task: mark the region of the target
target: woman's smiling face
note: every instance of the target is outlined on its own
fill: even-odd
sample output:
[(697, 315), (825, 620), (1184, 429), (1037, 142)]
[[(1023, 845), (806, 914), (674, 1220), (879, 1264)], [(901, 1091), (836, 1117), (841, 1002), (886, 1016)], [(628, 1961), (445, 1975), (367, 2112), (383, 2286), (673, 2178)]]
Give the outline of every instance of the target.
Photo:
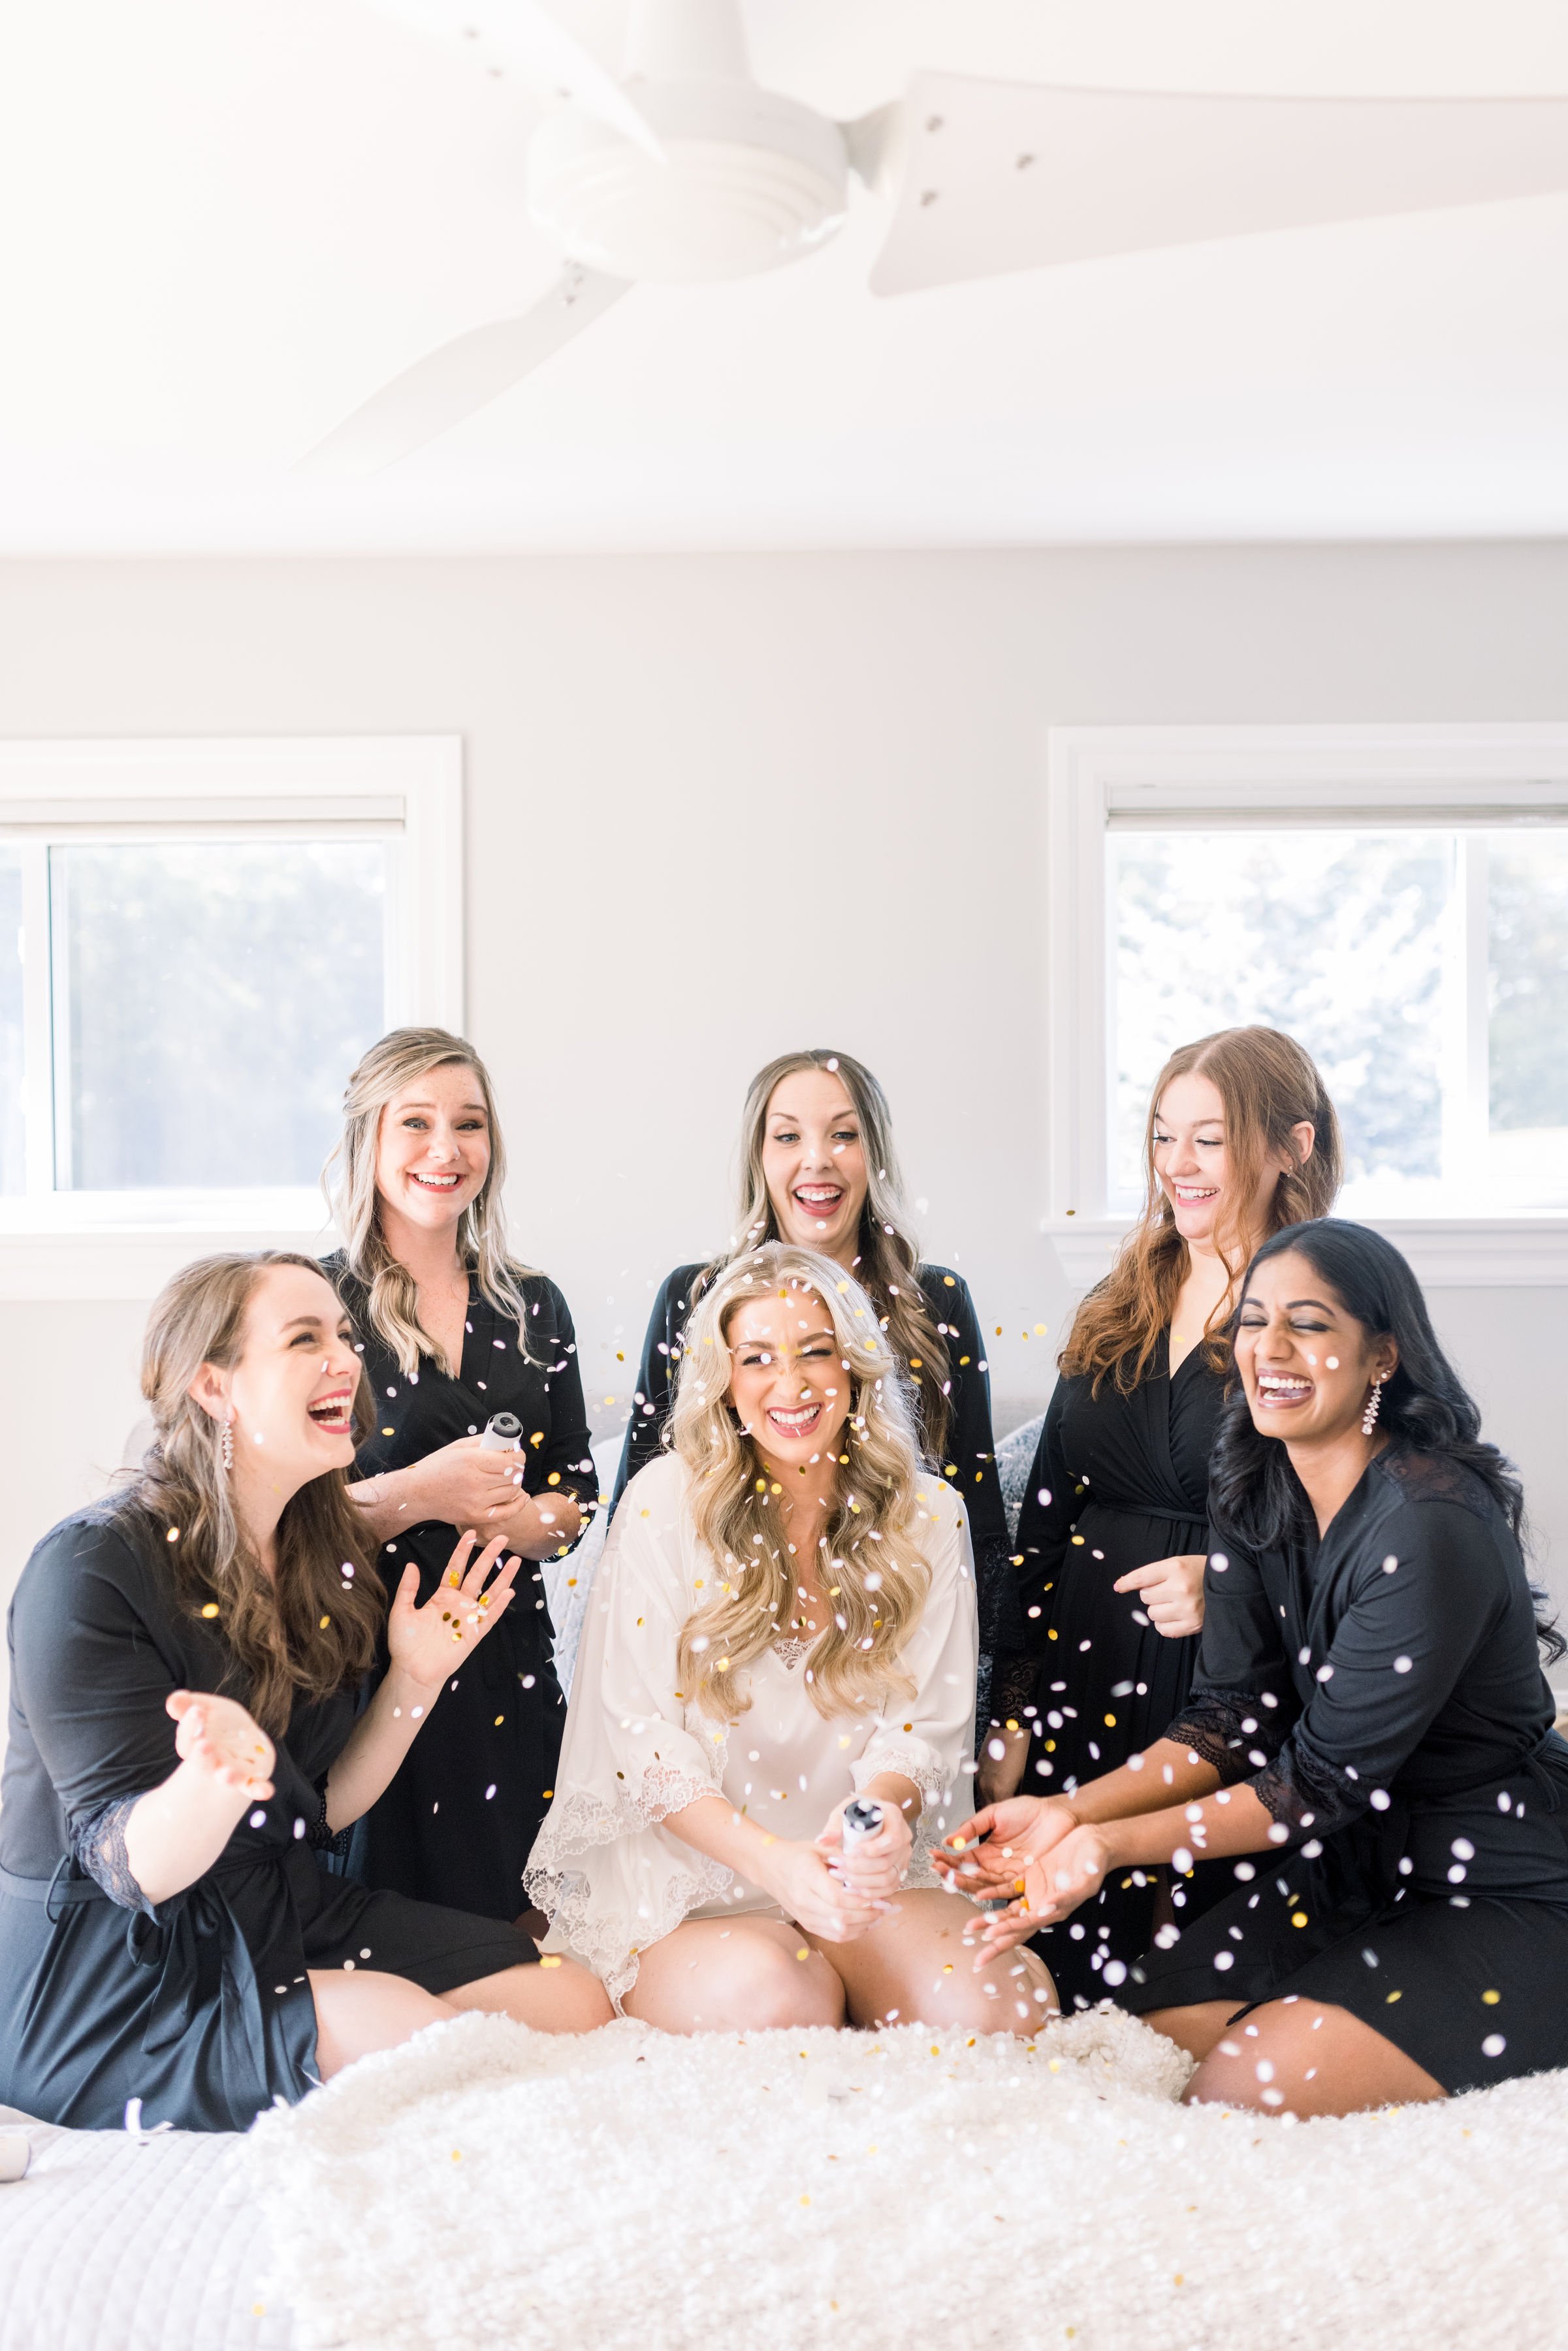
[(843, 1364), (831, 1314), (814, 1290), (792, 1284), (786, 1290), (743, 1301), (730, 1312), (725, 1334), (730, 1359), (729, 1399), (763, 1457), (783, 1468), (797, 1469), (839, 1450), (839, 1440), (851, 1408), (852, 1379)]
[(791, 1072), (775, 1087), (765, 1116), (762, 1153), (763, 1174), (780, 1238), (851, 1264), (856, 1249), (868, 1179), (859, 1117), (841, 1079), (833, 1071), (809, 1067)]
[(1251, 1270), (1239, 1315), (1234, 1355), (1254, 1426), (1260, 1433), (1292, 1443), (1332, 1443), (1353, 1430), (1364, 1413), (1372, 1382), (1391, 1375), (1399, 1360), (1393, 1339), (1364, 1332), (1303, 1253), (1287, 1249)]
[(463, 1062), (443, 1062), (423, 1072), (402, 1088), (382, 1109), (377, 1141), (376, 1189), (383, 1207), (426, 1230), (455, 1225), (484, 1187), (491, 1162), (490, 1123), (482, 1087), (472, 1067)]
[(220, 1424), (232, 1418), (235, 1471), (243, 1480), (258, 1477), (286, 1497), (330, 1469), (347, 1469), (353, 1461), (352, 1410), (363, 1371), (348, 1318), (326, 1277), (303, 1266), (287, 1263), (264, 1268), (246, 1304), (240, 1353), (226, 1371), (204, 1364), (190, 1393)]
[[(1187, 1242), (1210, 1243), (1218, 1232), (1249, 1234), (1253, 1247), (1267, 1234), (1270, 1205), (1281, 1175), (1291, 1163), (1282, 1151), (1266, 1154), (1252, 1198), (1238, 1201), (1235, 1196), (1238, 1180), (1223, 1099), (1213, 1080), (1193, 1070), (1169, 1080), (1162, 1090), (1153, 1120), (1153, 1159), (1157, 1180), (1171, 1206), (1176, 1229)], [(1312, 1124), (1303, 1121), (1291, 1132), (1298, 1165), (1309, 1157), (1314, 1139)]]

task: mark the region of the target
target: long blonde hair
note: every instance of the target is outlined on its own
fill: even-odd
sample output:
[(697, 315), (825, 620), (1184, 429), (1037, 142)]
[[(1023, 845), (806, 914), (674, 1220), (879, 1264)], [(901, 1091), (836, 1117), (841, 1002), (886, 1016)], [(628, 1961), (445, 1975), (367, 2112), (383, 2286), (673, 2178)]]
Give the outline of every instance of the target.
[(791, 1074), (810, 1069), (839, 1077), (856, 1113), (869, 1184), (857, 1237), (857, 1273), (914, 1386), (920, 1447), (940, 1466), (949, 1429), (950, 1357), (945, 1336), (933, 1321), (916, 1277), (920, 1258), (895, 1150), (890, 1104), (875, 1075), (853, 1056), (823, 1049), (806, 1049), (779, 1056), (756, 1073), (747, 1090), (741, 1122), (738, 1226), (728, 1250), (716, 1257), (694, 1286), (698, 1290), (746, 1251), (779, 1239), (777, 1218), (767, 1186), (763, 1155), (768, 1102), (779, 1084)]
[(795, 1576), (775, 1488), (763, 1472), (763, 1458), (729, 1402), (728, 1323), (743, 1303), (771, 1295), (813, 1297), (826, 1308), (851, 1386), (851, 1409), (841, 1437), (847, 1460), (820, 1545), (821, 1577), (835, 1614), (810, 1653), (804, 1679), (816, 1709), (827, 1719), (914, 1696), (915, 1686), (901, 1666), (901, 1650), (919, 1620), (931, 1582), (919, 1529), (942, 1483), (921, 1465), (905, 1374), (889, 1344), (870, 1294), (834, 1262), (814, 1252), (773, 1241), (726, 1268), (715, 1277), (690, 1321), (670, 1424), (674, 1451), (689, 1469), (691, 1503), (698, 1541), (715, 1562), (716, 1589), (682, 1627), (678, 1655), (682, 1690), (712, 1719), (735, 1720), (751, 1703), (739, 1677), (779, 1635), (794, 1596)]
[(322, 1172), (322, 1186), (343, 1241), (347, 1270), (368, 1292), (368, 1319), (407, 1377), (417, 1372), (422, 1354), (432, 1358), (449, 1375), (458, 1369), (418, 1320), (417, 1285), (413, 1275), (392, 1255), (382, 1233), (376, 1176), (382, 1113), (404, 1087), (434, 1068), (459, 1064), (472, 1070), (486, 1107), (491, 1158), (486, 1182), (464, 1212), (457, 1240), (458, 1258), (476, 1277), (481, 1292), (495, 1309), (518, 1322), (520, 1349), (530, 1361), (528, 1310), (518, 1285), (537, 1270), (512, 1260), (507, 1250), (502, 1205), (507, 1157), (488, 1071), (470, 1043), (442, 1028), (398, 1029), (382, 1037), (360, 1061), (344, 1089), (344, 1129)]
[[(1144, 1142), (1145, 1198), (1139, 1221), (1126, 1238), (1110, 1275), (1082, 1301), (1059, 1362), (1064, 1374), (1092, 1373), (1096, 1394), (1108, 1373), (1125, 1395), (1145, 1376), (1188, 1270), (1188, 1253), (1155, 1167), (1155, 1121), (1163, 1092), (1177, 1076), (1197, 1073), (1210, 1079), (1222, 1099), (1232, 1207), (1229, 1227), (1215, 1236), (1230, 1274), (1227, 1292), (1213, 1312), (1201, 1344), (1211, 1368), (1224, 1370), (1231, 1358), (1224, 1331), (1233, 1311), (1239, 1284), (1254, 1249), (1285, 1226), (1326, 1216), (1343, 1181), (1343, 1152), (1338, 1118), (1316, 1065), (1304, 1048), (1286, 1033), (1260, 1025), (1219, 1031), (1177, 1049), (1167, 1060), (1151, 1093)], [(1282, 1154), (1290, 1163), (1272, 1188), (1260, 1233), (1245, 1230), (1241, 1221), (1256, 1192), (1267, 1156)], [(1291, 1130), (1304, 1121), (1314, 1126), (1313, 1148), (1304, 1163), (1298, 1162)]]
[[(204, 1363), (229, 1369), (243, 1354), (246, 1312), (261, 1277), (273, 1266), (298, 1266), (323, 1276), (318, 1260), (295, 1252), (267, 1250), (212, 1257), (192, 1263), (170, 1280), (153, 1304), (143, 1340), (140, 1382), (156, 1433), (139, 1469), (127, 1473), (124, 1505), (146, 1523), (149, 1552), (172, 1578), (180, 1603), (194, 1616), (212, 1611), (235, 1662), (235, 1694), (269, 1734), (284, 1730), (297, 1700), (319, 1701), (350, 1685), (373, 1665), (385, 1598), (362, 1515), (347, 1497), (345, 1471), (329, 1471), (303, 1485), (286, 1505), (277, 1526), (277, 1575), (268, 1575), (235, 1515), (229, 1480), (222, 1466), (223, 1427), (187, 1392)], [(356, 1442), (368, 1432), (362, 1374), (352, 1412)]]

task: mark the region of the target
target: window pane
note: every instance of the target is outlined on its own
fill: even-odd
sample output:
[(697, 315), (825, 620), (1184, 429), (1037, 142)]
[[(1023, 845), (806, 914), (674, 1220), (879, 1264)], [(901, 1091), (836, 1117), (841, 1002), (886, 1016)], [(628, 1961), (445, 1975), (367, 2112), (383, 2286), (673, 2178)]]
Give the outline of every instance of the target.
[(1293, 1034), (1316, 1059), (1343, 1125), (1347, 1178), (1343, 1207), (1395, 1198), (1413, 1208), (1435, 1206), (1441, 1171), (1443, 1050), (1454, 997), (1444, 993), (1444, 955), (1456, 859), (1453, 835), (1403, 831), (1382, 834), (1296, 829), (1262, 832), (1113, 833), (1110, 838), (1115, 967), (1116, 1128), (1112, 1186), (1119, 1206), (1140, 1196), (1142, 1141), (1149, 1090), (1165, 1059), (1178, 1045), (1228, 1026), (1263, 1022)]
[(22, 1082), (23, 1064), (22, 863), (19, 851), (0, 845), (0, 1196), (23, 1192), (26, 1184)]
[(1568, 1204), (1568, 830), (1532, 830), (1488, 835), (1490, 1176), (1500, 1207)]
[(384, 851), (380, 843), (304, 844), (253, 841), (211, 845), (120, 844), (55, 849), (50, 854), (57, 1047), (57, 1185), (68, 1189), (311, 1185), (338, 1132), (343, 1083), (355, 1060), (382, 1029)]

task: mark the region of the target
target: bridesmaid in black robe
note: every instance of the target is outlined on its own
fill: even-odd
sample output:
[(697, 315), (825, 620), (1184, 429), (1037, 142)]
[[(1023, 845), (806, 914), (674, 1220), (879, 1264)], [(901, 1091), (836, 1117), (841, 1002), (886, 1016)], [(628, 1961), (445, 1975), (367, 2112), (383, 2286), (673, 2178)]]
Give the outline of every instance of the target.
[[(394, 1030), (371, 1049), (349, 1080), (333, 1199), (344, 1247), (324, 1264), (358, 1330), (376, 1416), (357, 1455), (354, 1497), (379, 1542), (383, 1574), (413, 1561), (423, 1596), (434, 1588), (459, 1531), (502, 1532), (525, 1561), (516, 1604), (486, 1648), (450, 1683), (438, 1716), (392, 1787), (356, 1829), (348, 1865), (369, 1885), (509, 1920), (525, 1914), (522, 1872), (552, 1793), (564, 1717), (540, 1565), (573, 1542), (598, 1494), (571, 1317), (556, 1284), (510, 1260), (500, 1217), (507, 1161), (489, 1076), (470, 1044), (443, 1029)], [(520, 1453), (486, 1452), (480, 1441), (490, 1418), (503, 1412), (521, 1422)]]
[[(469, 1537), (455, 1548), (441, 1591), (421, 1606), (406, 1573), (386, 1593), (344, 1481), (367, 1397), (350, 1327), (319, 1266), (284, 1251), (201, 1259), (167, 1284), (149, 1322), (141, 1373), (156, 1438), (124, 1492), (64, 1520), (34, 1549), (9, 1608), (10, 1729), (0, 1802), (0, 2100), (60, 2125), (244, 2129), (277, 2096), (291, 2103), (340, 2066), (474, 2007), (550, 2029), (588, 2029), (610, 2015), (601, 1989), (580, 1969), (542, 1970), (521, 1928), (329, 1876), (316, 1855), (385, 1790), (451, 1704), (448, 1677), (504, 1638), (518, 1563)], [(356, 1702), (380, 1635), (391, 1667), (368, 1703)]]
[[(1291, 1038), (1252, 1027), (1201, 1040), (1173, 1055), (1153, 1090), (1145, 1144), (1147, 1204), (1110, 1278), (1080, 1306), (1042, 1430), (1012, 1552), (1010, 1598), (998, 1644), (992, 1711), (1008, 1726), (1010, 1756), (982, 1761), (981, 1795), (1061, 1792), (1115, 1768), (1155, 1740), (1186, 1699), (1195, 1665), (1207, 1533), (1207, 1464), (1230, 1364), (1222, 1332), (1235, 1275), (1268, 1232), (1331, 1205), (1340, 1176), (1338, 1123), (1313, 1062)], [(1105, 1963), (1132, 1964), (1151, 1943), (1162, 1898), (1188, 1918), (1225, 1887), (1203, 1866), (1184, 1880), (1120, 1873), (1065, 1927), (1045, 1930), (1037, 1943), (1068, 2009), (1105, 1997)], [(1159, 1562), (1168, 1563), (1160, 1587), (1117, 1591), (1118, 1583)]]
[[(909, 1372), (925, 1456), (966, 1501), (975, 1557), (979, 1609), (982, 1686), (988, 1681), (992, 1637), (1007, 1582), (1009, 1539), (994, 1449), (988, 1359), (972, 1297), (963, 1278), (945, 1266), (920, 1261), (909, 1235), (886, 1096), (873, 1073), (851, 1056), (817, 1050), (780, 1057), (759, 1071), (749, 1087), (742, 1121), (743, 1195), (737, 1226), (753, 1247), (776, 1238), (821, 1252), (852, 1270), (877, 1305), (888, 1338)], [(685, 1329), (704, 1277), (735, 1252), (712, 1261), (678, 1265), (662, 1283), (650, 1313), (612, 1503), (617, 1506), (629, 1480), (660, 1454)], [(810, 1194), (837, 1194), (814, 1214)]]
[(978, 1892), (1024, 1893), (977, 1930), (988, 1949), (1024, 1938), (1036, 1917), (1070, 1914), (1104, 1882), (1201, 1853), (1230, 1883), (1226, 1897), (1196, 1919), (1165, 1923), (1140, 1960), (1103, 1968), (1113, 1997), (1198, 2060), (1186, 2098), (1302, 2117), (1424, 2102), (1568, 2064), (1568, 1760), (1541, 1657), (1565, 1650), (1555, 1625), (1541, 1622), (1521, 1548), (1523, 1495), (1437, 1342), (1411, 1269), (1377, 1232), (1331, 1217), (1281, 1230), (1254, 1258), (1233, 1326), (1237, 1372), (1210, 1466), (1211, 1552), (1199, 1670), (1184, 1706), (1137, 1761), (1082, 1786), (1069, 1802), (1018, 1797), (961, 1825), (950, 1867)]

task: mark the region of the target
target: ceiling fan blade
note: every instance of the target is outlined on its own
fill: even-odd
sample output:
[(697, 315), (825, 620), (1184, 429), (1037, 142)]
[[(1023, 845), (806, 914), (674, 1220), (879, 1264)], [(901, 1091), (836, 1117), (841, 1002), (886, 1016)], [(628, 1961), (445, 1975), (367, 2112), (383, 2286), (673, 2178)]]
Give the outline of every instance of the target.
[(663, 145), (627, 90), (582, 43), (569, 33), (538, 0), (365, 0), (380, 13), (462, 47), (476, 62), (493, 71), (515, 71), (541, 95), (570, 99), (583, 110), (637, 144), (656, 160), (664, 161)]
[(382, 470), (460, 423), (535, 370), (630, 290), (630, 281), (570, 266), (553, 292), (525, 312), (483, 325), (435, 349), (382, 387), (302, 458), (297, 470), (317, 475), (360, 476)]
[(887, 295), (1053, 264), (1333, 222), (1522, 197), (1568, 189), (1568, 100), (1257, 98), (1059, 89), (923, 72), (894, 115), (886, 110), (853, 128), (862, 150), (856, 164), (873, 183), (896, 175), (895, 214), (870, 278), (873, 292)]

